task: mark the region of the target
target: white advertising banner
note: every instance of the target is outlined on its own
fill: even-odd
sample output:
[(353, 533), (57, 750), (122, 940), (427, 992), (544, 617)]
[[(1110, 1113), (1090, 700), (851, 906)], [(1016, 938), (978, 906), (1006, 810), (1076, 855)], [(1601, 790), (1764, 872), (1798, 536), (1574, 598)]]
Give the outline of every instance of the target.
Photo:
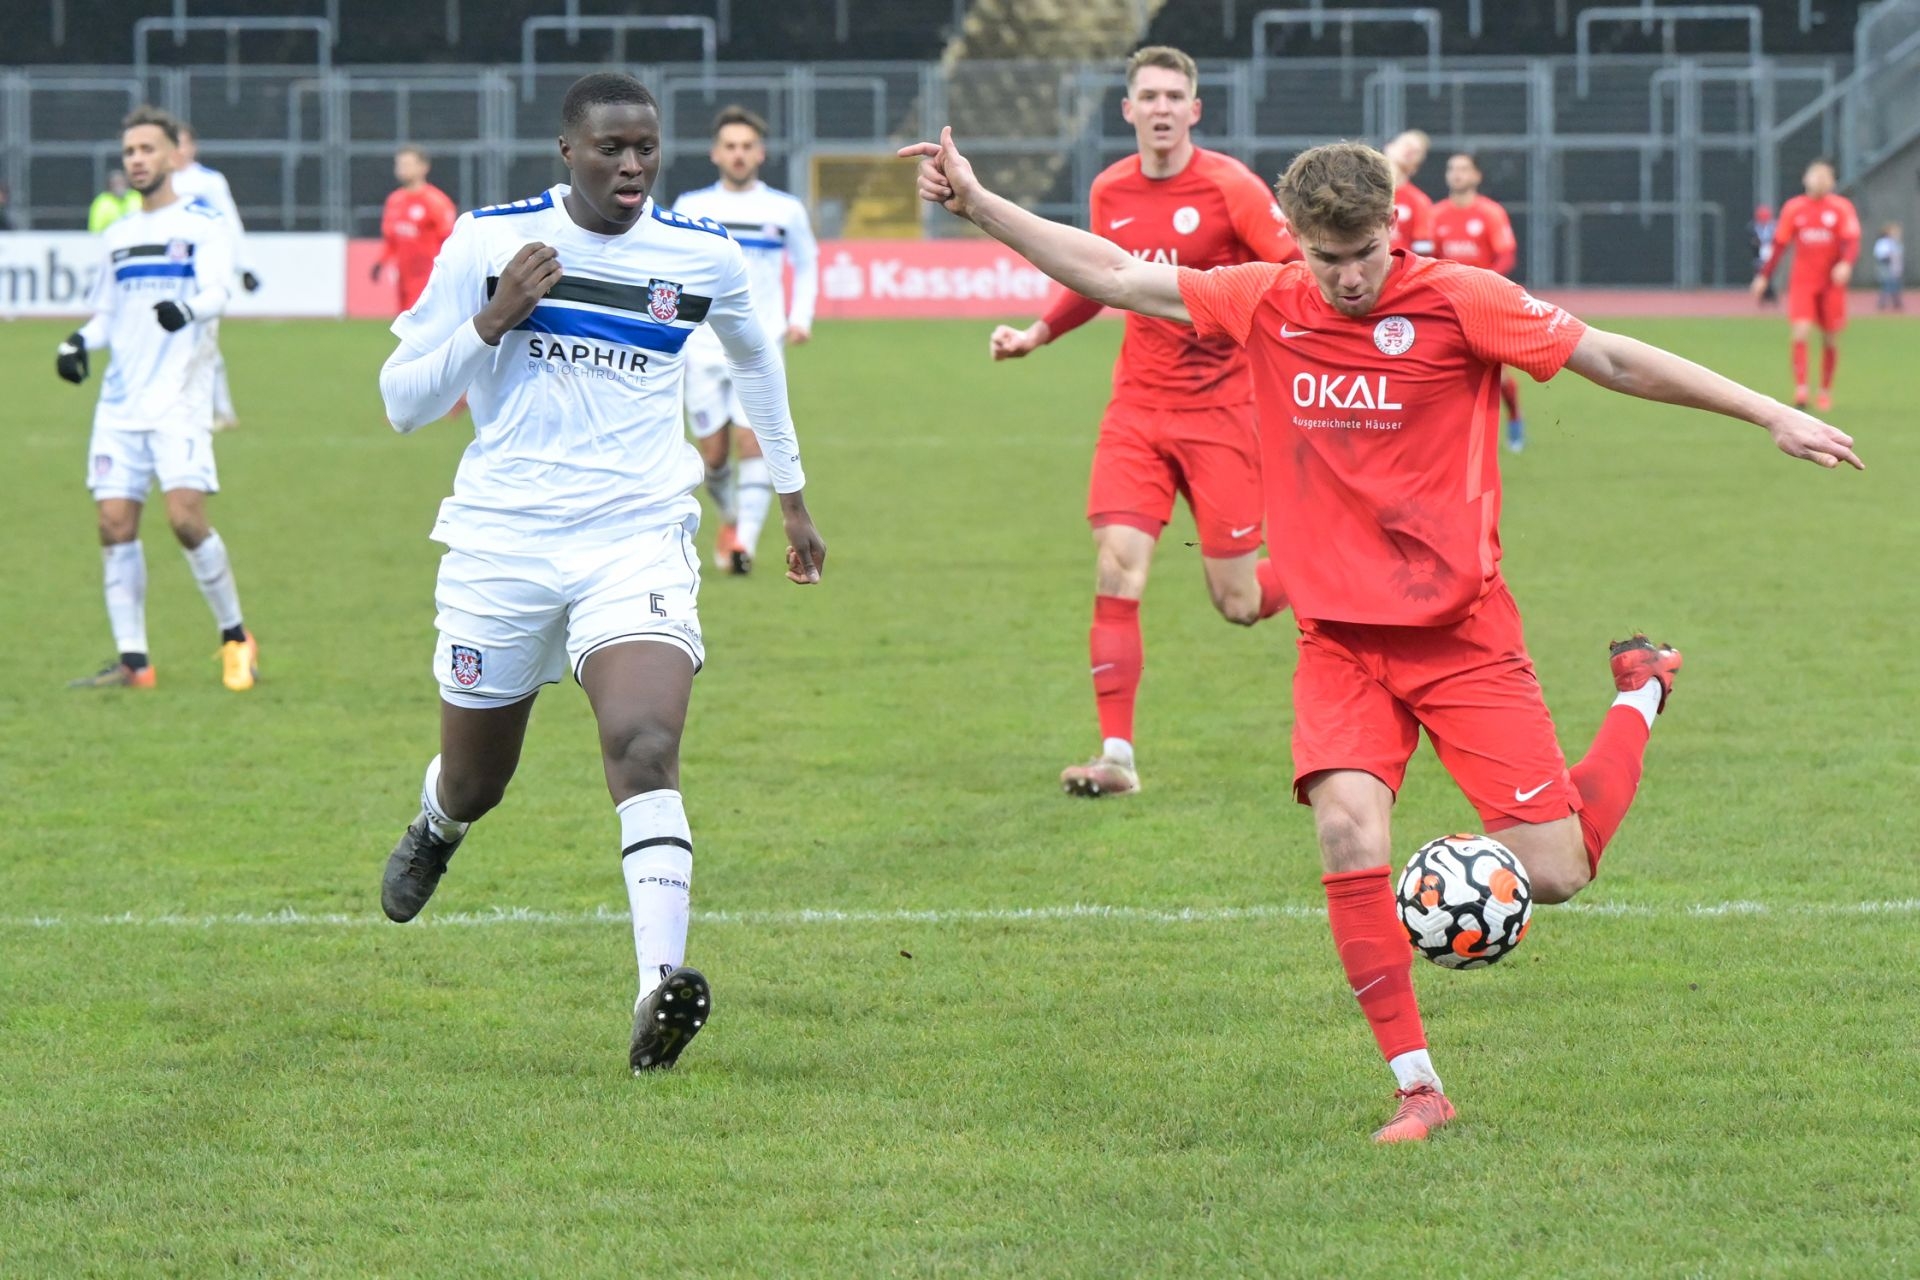
[[(227, 316), (338, 317), (345, 313), (347, 238), (334, 233), (251, 233), (246, 236), (240, 263), (257, 274), (262, 287), (249, 295), (235, 281), (235, 295)], [(95, 276), (104, 261), (101, 238), (84, 232), (0, 232), (0, 318), (84, 316)]]

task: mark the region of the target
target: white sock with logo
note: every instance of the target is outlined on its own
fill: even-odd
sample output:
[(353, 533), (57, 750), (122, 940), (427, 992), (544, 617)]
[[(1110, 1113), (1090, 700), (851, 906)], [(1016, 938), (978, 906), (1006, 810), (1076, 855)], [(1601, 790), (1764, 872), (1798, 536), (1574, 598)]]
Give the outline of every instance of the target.
[(236, 584), (225, 545), (217, 531), (212, 531), (196, 548), (184, 549), (185, 556), (202, 593), (214, 615), (217, 624), (223, 631), (241, 625), (242, 615)]
[(1396, 1056), (1388, 1063), (1396, 1078), (1399, 1089), (1411, 1089), (1422, 1084), (1428, 1085), (1440, 1092), (1444, 1092), (1442, 1084), (1431, 1062), (1427, 1049), (1419, 1049)]
[(766, 522), (773, 497), (773, 490), (768, 467), (764, 457), (741, 458), (738, 467), (738, 479), (736, 488), (737, 534), (742, 545), (752, 554), (756, 552), (758, 539)]
[(1650, 679), (1638, 689), (1619, 692), (1611, 705), (1618, 706), (1630, 706), (1642, 715), (1650, 731), (1658, 714), (1662, 691), (1662, 685), (1658, 679)]
[(664, 789), (635, 795), (615, 806), (621, 826), (622, 869), (629, 896), (639, 977), (639, 999), (643, 1001), (664, 978), (684, 961), (690, 911), (690, 884), (693, 859), (691, 835), (680, 792)]
[(148, 645), (144, 607), (147, 585), (147, 571), (141, 542), (137, 539), (127, 543), (109, 545), (102, 548), (105, 601), (117, 649), (121, 653), (148, 653)]
[(463, 837), (472, 824), (454, 820), (447, 815), (438, 793), (438, 784), (441, 772), (441, 757), (437, 754), (428, 764), (424, 778), (421, 800), (422, 813), (436, 836), (445, 841), (454, 841)]

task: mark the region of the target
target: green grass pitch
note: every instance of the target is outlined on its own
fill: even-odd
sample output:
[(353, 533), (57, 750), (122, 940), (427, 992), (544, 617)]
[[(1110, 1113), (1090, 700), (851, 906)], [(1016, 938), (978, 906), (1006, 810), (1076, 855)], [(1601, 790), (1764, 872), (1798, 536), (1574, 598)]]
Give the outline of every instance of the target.
[[(1095, 805), (1062, 798), (1054, 775), (1096, 746), (1084, 651), (1092, 576), (1083, 487), (1118, 326), (1097, 326), (1018, 366), (989, 366), (985, 323), (829, 324), (790, 361), (816, 516), (832, 550), (823, 587), (709, 576), (702, 605), (711, 663), (697, 683), (683, 782), (699, 848), (690, 957), (715, 980), (716, 1017), (675, 1074), (634, 1081), (623, 1059), (634, 977), (614, 822), (578, 689), (543, 694), (519, 780), (468, 842), (422, 924), (378, 920), (378, 875), (435, 745), (429, 522), (463, 444), (464, 420), (398, 439), (382, 421), (375, 378), (391, 341), (377, 324), (230, 324), (224, 338), (245, 428), (218, 441), (225, 492), (215, 502), (266, 672), (248, 697), (220, 688), (210, 618), (168, 533), (148, 521), (154, 693), (69, 693), (109, 650), (84, 472), (92, 395), (53, 378), (57, 324), (0, 325), (8, 506), (0, 530), (0, 1275), (127, 1275), (1890, 1276), (1919, 1274), (1918, 717), (1914, 328), (1865, 319), (1848, 334), (1836, 421), (1855, 432), (1869, 472), (1829, 475), (1776, 454), (1758, 429), (1607, 396), (1572, 377), (1525, 392), (1531, 448), (1507, 464), (1506, 563), (1566, 748), (1580, 754), (1610, 699), (1604, 644), (1636, 626), (1687, 649), (1681, 692), (1656, 731), (1640, 801), (1579, 904), (1541, 910), (1525, 948), (1489, 972), (1417, 974), (1436, 1056), (1462, 1120), (1424, 1148), (1374, 1149), (1392, 1088), (1329, 947), (1308, 818), (1288, 798), (1290, 625), (1234, 630), (1211, 613), (1185, 517), (1164, 538), (1144, 615), (1149, 657), (1138, 726), (1145, 793)], [(1785, 390), (1785, 325), (1777, 319), (1622, 324), (1773, 391)], [(1474, 819), (1424, 748), (1396, 816), (1400, 851)]]

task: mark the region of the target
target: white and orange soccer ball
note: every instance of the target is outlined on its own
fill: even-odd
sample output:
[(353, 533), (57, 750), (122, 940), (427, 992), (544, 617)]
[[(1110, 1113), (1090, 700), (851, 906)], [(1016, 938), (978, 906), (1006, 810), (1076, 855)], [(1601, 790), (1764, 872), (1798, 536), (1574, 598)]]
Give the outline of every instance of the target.
[(1434, 964), (1457, 969), (1483, 967), (1503, 958), (1519, 944), (1529, 928), (1532, 901), (1527, 871), (1504, 845), (1484, 835), (1457, 834), (1430, 841), (1411, 857), (1397, 884), (1398, 911), (1414, 947)]

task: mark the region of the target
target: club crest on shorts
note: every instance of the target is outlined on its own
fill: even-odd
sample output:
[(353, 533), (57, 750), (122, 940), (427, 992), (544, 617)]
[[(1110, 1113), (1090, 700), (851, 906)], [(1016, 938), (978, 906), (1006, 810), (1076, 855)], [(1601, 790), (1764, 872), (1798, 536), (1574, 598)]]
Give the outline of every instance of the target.
[(104, 479), (111, 473), (113, 466), (113, 459), (111, 455), (104, 453), (100, 453), (93, 456), (93, 469), (95, 477), (99, 479)]
[(654, 319), (663, 323), (670, 322), (678, 318), (678, 305), (683, 287), (678, 283), (651, 278), (648, 288), (648, 312)]
[(1390, 316), (1379, 321), (1375, 328), (1373, 336), (1377, 349), (1385, 355), (1401, 355), (1411, 348), (1415, 340), (1415, 328), (1412, 322), (1403, 316)]
[(451, 648), (451, 671), (454, 682), (462, 688), (472, 688), (480, 682), (482, 671), (482, 655), (478, 649), (455, 644)]

